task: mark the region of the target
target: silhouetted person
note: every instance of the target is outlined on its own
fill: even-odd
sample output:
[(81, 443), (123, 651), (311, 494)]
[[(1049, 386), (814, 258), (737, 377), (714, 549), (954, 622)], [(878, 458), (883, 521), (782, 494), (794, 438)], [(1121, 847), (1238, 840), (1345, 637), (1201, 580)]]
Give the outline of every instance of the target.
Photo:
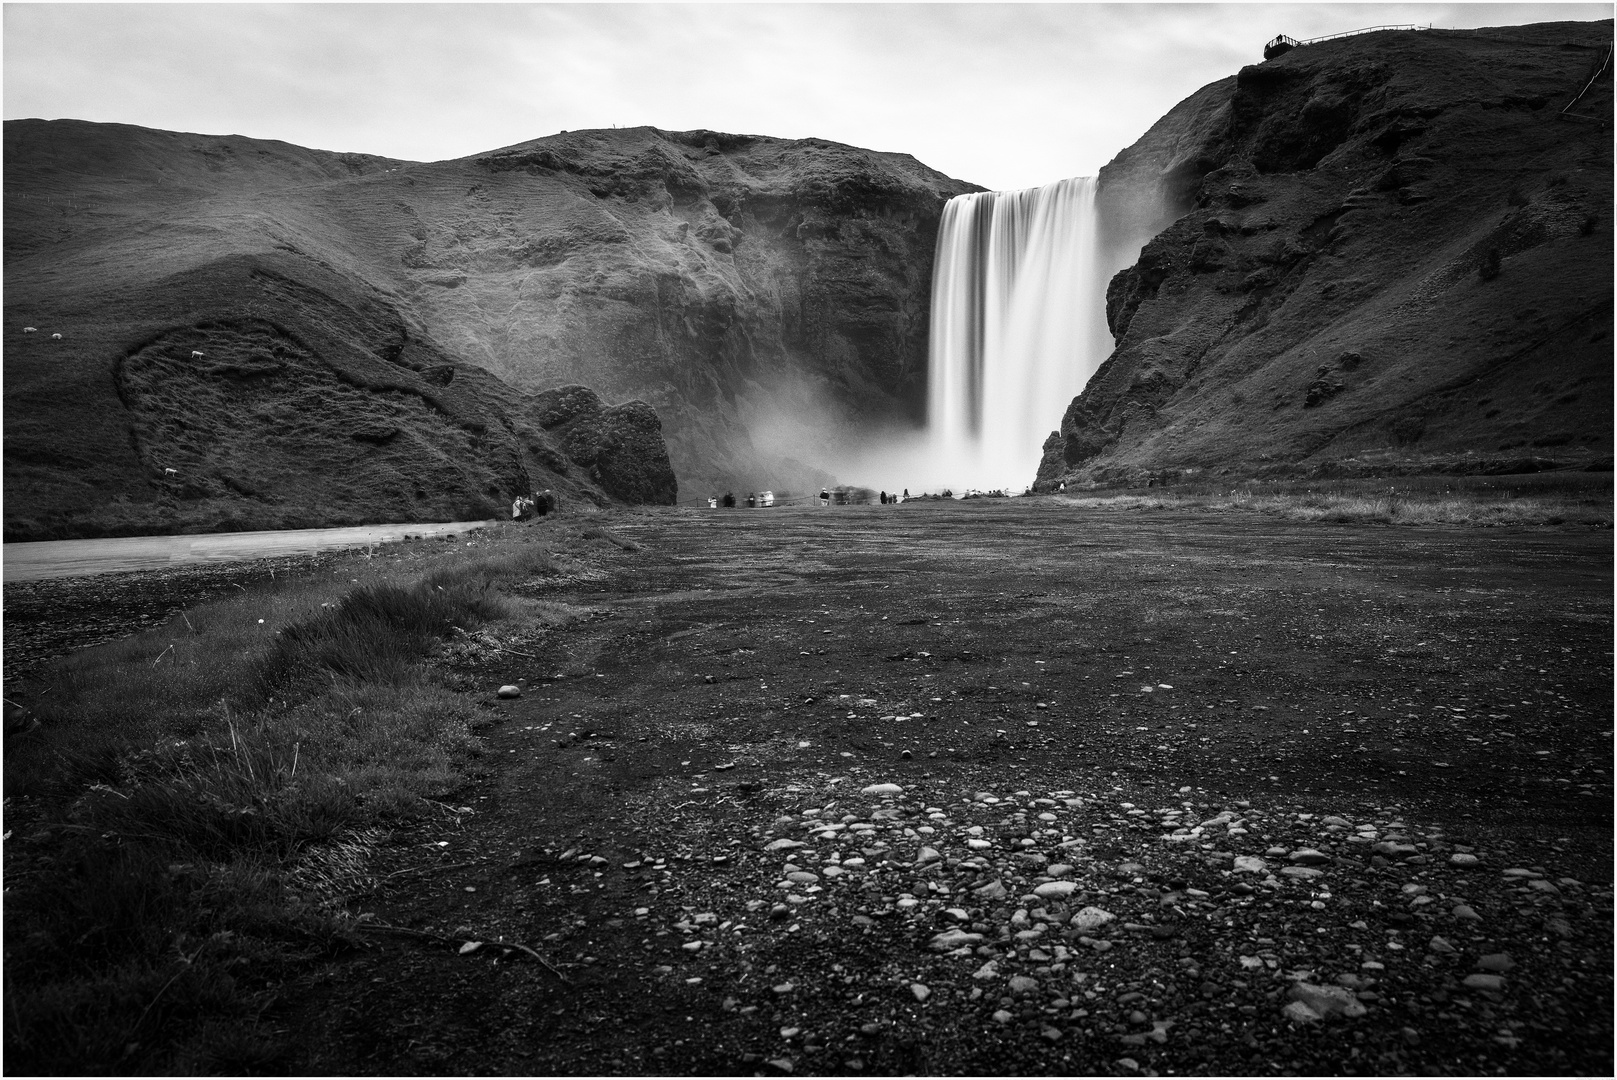
[(722, 500), (722, 505), (726, 508), (734, 508), (736, 505), (736, 500), (733, 493), (727, 491)]

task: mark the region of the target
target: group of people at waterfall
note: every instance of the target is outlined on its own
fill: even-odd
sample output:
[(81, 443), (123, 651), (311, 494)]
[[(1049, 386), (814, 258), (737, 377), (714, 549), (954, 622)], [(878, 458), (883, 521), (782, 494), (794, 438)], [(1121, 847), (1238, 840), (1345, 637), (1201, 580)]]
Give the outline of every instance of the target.
[[(790, 493), (781, 493), (780, 502), (789, 504), (804, 501), (821, 506), (866, 504), (871, 494), (870, 489), (822, 488), (817, 496), (809, 495), (806, 500), (791, 497)], [(734, 508), (741, 504), (750, 509), (772, 507), (778, 503), (775, 492), (767, 490), (760, 493), (747, 493), (743, 504), (732, 491), (721, 496), (711, 495), (706, 498), (706, 505), (708, 509)], [(877, 500), (881, 505), (898, 505), (911, 497), (907, 487), (901, 494), (880, 491)]]

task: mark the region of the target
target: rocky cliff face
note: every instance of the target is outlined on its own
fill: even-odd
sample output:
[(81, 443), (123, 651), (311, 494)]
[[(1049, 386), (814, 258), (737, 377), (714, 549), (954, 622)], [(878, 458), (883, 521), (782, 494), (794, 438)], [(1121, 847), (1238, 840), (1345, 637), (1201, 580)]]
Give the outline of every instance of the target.
[(7, 538), (432, 519), (484, 512), (535, 486), (593, 500), (672, 501), (677, 488), (786, 487), (789, 469), (823, 480), (809, 467), (759, 453), (742, 417), (764, 415), (777, 396), (843, 415), (850, 424), (923, 410), (931, 255), (943, 202), (969, 188), (902, 156), (809, 141), (642, 129), (568, 133), (457, 161), (423, 164), (307, 150), (285, 144), (66, 121), (6, 122), (6, 518)]
[(1109, 285), (1106, 312), (1117, 346), (1047, 441), (1036, 485), (1137, 482), (1150, 478), (1612, 468), (1612, 167), (1610, 70), (1578, 107), (1602, 124), (1556, 119), (1607, 56), (1611, 23), (1553, 24), (1475, 31), (1384, 32), (1303, 47), (1205, 88), (1185, 101), (1101, 172), (1099, 200), (1121, 233), (1147, 224), (1163, 228)]

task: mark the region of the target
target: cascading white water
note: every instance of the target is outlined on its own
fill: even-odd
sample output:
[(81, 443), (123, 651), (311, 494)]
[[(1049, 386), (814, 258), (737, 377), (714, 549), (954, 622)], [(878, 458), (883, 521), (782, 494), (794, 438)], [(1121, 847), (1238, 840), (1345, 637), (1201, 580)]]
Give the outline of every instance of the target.
[(1034, 476), (1045, 437), (1058, 426), (1064, 410), (1113, 347), (1104, 316), (1107, 277), (1099, 249), (1094, 179), (1077, 177), (1034, 189), (962, 195), (947, 203), (941, 220), (933, 276), (929, 370), (928, 436), (930, 473), (949, 476), (954, 487), (1022, 489)]

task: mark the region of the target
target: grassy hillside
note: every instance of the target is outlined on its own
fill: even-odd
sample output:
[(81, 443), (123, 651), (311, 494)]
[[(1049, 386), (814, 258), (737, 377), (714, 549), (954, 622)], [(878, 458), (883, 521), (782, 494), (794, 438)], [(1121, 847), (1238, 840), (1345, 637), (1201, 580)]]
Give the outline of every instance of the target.
[[(641, 129), (567, 133), (456, 161), (425, 164), (315, 151), (277, 143), (67, 121), (6, 123), (6, 364), (8, 536), (48, 536), (116, 529), (228, 527), (230, 521), (375, 520), (411, 506), (424, 516), (460, 515), (469, 501), (504, 499), (524, 471), (583, 497), (620, 496), (594, 482), (592, 454), (573, 477), (522, 417), (528, 395), (564, 384), (587, 384), (609, 401), (645, 400), (654, 410), (677, 473), (695, 485), (786, 486), (807, 470), (760, 455), (740, 417), (779, 393), (858, 416), (916, 415), (923, 397), (932, 236), (944, 200), (969, 188), (907, 158), (822, 142)], [(162, 480), (173, 456), (196, 472), (196, 449), (223, 432), (237, 443), (209, 478), (176, 492)], [(171, 444), (179, 417), (164, 401), (210, 401), (214, 419)], [(305, 404), (322, 380), (347, 386), (326, 429)], [(128, 372), (149, 369), (153, 346), (183, 353), (153, 386)], [(615, 414), (624, 445), (643, 443), (647, 417)], [(242, 471), (266, 437), (272, 480)], [(658, 465), (648, 488), (664, 498), (675, 486)], [(265, 420), (266, 409), (298, 412), (302, 427)], [(120, 500), (145, 508), (115, 514), (86, 508)], [(182, 371), (191, 349), (205, 353), (205, 369)], [(392, 426), (412, 434), (392, 442), (369, 437)], [(252, 356), (290, 356), (274, 374)]]
[(1208, 476), (1379, 475), (1418, 472), (1518, 472), (1565, 468), (1612, 468), (1612, 165), (1610, 68), (1579, 107), (1600, 123), (1557, 119), (1609, 54), (1611, 23), (1550, 24), (1476, 31), (1384, 32), (1299, 48), (1198, 92), (1101, 173), (1102, 200), (1121, 213), (1156, 214), (1172, 221), (1110, 285), (1107, 312), (1118, 348), (1068, 410), (1040, 465), (1040, 487)]

